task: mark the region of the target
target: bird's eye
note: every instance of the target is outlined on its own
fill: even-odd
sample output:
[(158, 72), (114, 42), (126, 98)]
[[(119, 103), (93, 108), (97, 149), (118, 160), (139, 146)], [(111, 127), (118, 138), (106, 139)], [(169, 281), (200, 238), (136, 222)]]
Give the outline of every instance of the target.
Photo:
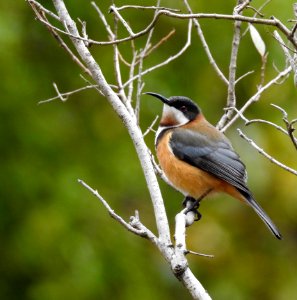
[(186, 112), (187, 111), (187, 107), (185, 106), (181, 106), (180, 109), (182, 112)]

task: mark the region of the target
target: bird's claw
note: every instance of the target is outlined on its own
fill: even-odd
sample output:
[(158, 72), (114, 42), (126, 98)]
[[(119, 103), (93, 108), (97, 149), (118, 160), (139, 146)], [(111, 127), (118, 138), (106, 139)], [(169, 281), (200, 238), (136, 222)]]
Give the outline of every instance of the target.
[(200, 199), (197, 200), (192, 197), (188, 196), (183, 200), (183, 206), (187, 208), (184, 213), (185, 213), (185, 215), (190, 212), (194, 212), (195, 216), (195, 217), (194, 221), (198, 221), (200, 220), (202, 216), (198, 209), (200, 205)]

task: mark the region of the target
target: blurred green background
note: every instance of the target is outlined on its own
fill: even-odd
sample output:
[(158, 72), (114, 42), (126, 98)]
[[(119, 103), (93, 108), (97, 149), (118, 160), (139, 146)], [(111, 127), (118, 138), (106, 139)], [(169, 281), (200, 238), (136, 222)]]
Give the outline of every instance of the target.
[[(0, 112), (1, 119), (0, 240), (0, 299), (50, 300), (55, 299), (190, 299), (188, 293), (174, 277), (165, 261), (149, 242), (131, 234), (110, 218), (103, 206), (76, 181), (81, 178), (99, 191), (116, 211), (127, 220), (137, 209), (144, 224), (156, 232), (151, 203), (137, 157), (126, 131), (106, 100), (94, 91), (85, 91), (73, 96), (65, 104), (58, 100), (45, 105), (37, 105), (38, 101), (56, 95), (52, 83), (56, 82), (61, 91), (70, 91), (86, 84), (79, 76), (81, 71), (58, 45), (43, 25), (36, 21), (30, 7), (23, 1), (0, 1), (0, 62), (2, 70)], [(188, 249), (216, 255), (214, 259), (190, 256), (189, 261), (193, 271), (214, 299), (297, 299), (297, 200), (296, 177), (272, 164), (261, 156), (237, 135), (236, 127), (240, 127), (269, 153), (285, 163), (296, 168), (296, 152), (286, 136), (264, 125), (252, 125), (245, 129), (242, 122), (238, 122), (226, 133), (246, 164), (249, 174), (249, 185), (258, 200), (279, 227), (284, 237), (282, 241), (275, 240), (252, 210), (226, 196), (219, 196), (202, 204), (203, 219), (187, 230)], [(165, 67), (145, 76), (145, 91), (153, 91), (166, 95), (186, 95), (197, 101), (210, 121), (215, 124), (222, 114), (226, 99), (226, 88), (214, 72), (194, 31), (192, 46), (182, 57)], [(274, 103), (286, 109), (291, 119), (297, 116), (296, 90), (291, 76), (283, 85), (273, 87), (263, 95), (262, 100), (251, 107), (245, 115), (249, 118), (265, 118), (282, 125), (281, 114), (268, 104)], [(241, 81), (236, 90), (239, 106), (255, 92), (260, 79), (260, 58), (247, 33), (243, 38), (239, 51), (238, 76), (255, 69), (253, 74)], [(233, 25), (227, 21), (201, 20), (201, 24), (214, 56), (224, 73), (228, 71)], [(176, 53), (185, 41), (186, 22), (162, 17), (155, 30), (154, 44), (174, 27), (177, 31), (174, 37), (155, 51), (145, 63), (146, 68)], [(106, 34), (95, 11), (87, 0), (67, 1), (73, 17), (86, 20), (89, 33), (95, 39), (106, 40)], [(271, 36), (272, 28), (257, 26), (266, 44), (269, 54), (265, 81), (275, 77), (274, 65), (281, 70), (285, 65), (285, 59), (279, 46)], [(274, 15), (290, 26), (286, 21), (293, 18), (292, 1), (273, 0), (264, 10), (265, 16)], [(102, 67), (109, 82), (115, 83), (112, 62), (112, 48), (95, 46), (90, 49)], [(193, 8), (198, 12), (232, 13), (235, 1), (193, 1)], [(175, 215), (180, 209), (182, 196), (160, 181), (172, 229)], [(143, 97), (140, 123), (144, 131), (161, 110), (161, 104), (148, 97)], [(151, 12), (130, 10), (124, 13), (136, 32), (150, 22)], [(106, 14), (107, 19), (112, 25), (112, 16), (107, 14), (110, 1), (100, 1), (100, 7)], [(130, 43), (119, 46), (126, 59), (130, 59)], [(146, 138), (148, 145), (153, 149), (154, 134), (150, 133)], [(137, 47), (143, 47), (144, 38), (136, 41)], [(264, 1), (252, 1), (254, 7), (259, 7)], [(51, 1), (41, 1), (46, 7), (52, 8)], [(162, 5), (172, 7), (172, 1), (163, 1)], [(143, 1), (143, 5), (153, 5), (155, 1)], [(182, 2), (177, 2), (174, 7), (182, 8)], [(115, 1), (120, 6), (127, 1)]]

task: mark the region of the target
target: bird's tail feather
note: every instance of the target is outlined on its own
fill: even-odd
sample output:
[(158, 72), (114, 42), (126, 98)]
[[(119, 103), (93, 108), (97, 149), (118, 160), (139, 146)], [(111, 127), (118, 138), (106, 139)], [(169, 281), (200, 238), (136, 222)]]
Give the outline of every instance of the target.
[(281, 234), (276, 226), (270, 218), (252, 196), (252, 195), (245, 193), (245, 195), (244, 195), (248, 203), (254, 210), (257, 214), (262, 220), (265, 224), (270, 230), (278, 239), (282, 239), (282, 235)]

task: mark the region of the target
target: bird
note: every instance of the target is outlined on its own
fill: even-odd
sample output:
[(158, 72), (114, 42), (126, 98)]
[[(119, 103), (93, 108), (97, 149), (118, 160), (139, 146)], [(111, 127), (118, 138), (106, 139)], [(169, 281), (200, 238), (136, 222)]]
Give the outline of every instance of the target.
[(278, 240), (283, 238), (275, 224), (256, 201), (253, 196), (247, 185), (247, 174), (245, 165), (233, 148), (228, 138), (214, 126), (206, 120), (199, 106), (189, 98), (184, 96), (174, 96), (167, 98), (157, 93), (151, 92), (144, 93), (163, 101), (163, 111), (159, 126), (156, 132), (155, 145), (156, 153), (160, 166), (169, 182), (173, 187), (185, 196), (184, 205), (188, 201), (195, 201), (191, 209), (196, 210), (199, 220), (201, 216), (197, 210), (202, 199), (214, 193), (225, 193), (249, 205), (257, 214)]

